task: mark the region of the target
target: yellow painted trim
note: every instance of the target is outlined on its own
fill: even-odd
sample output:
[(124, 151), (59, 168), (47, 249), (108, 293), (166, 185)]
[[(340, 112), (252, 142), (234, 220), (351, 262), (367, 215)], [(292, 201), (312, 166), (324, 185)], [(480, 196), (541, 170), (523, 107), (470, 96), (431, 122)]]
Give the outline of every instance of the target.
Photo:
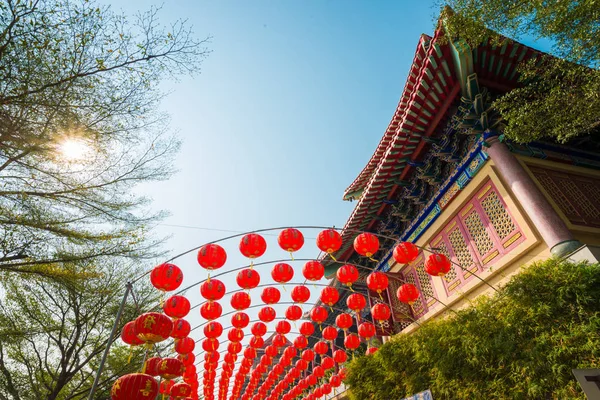
[(483, 190), (482, 190), (478, 196), (478, 199), (480, 199), (486, 195), (488, 193), (492, 186), (490, 185), (489, 185)]
[(473, 206), (471, 203), (466, 209), (461, 212), (461, 216), (465, 216), (473, 207)]

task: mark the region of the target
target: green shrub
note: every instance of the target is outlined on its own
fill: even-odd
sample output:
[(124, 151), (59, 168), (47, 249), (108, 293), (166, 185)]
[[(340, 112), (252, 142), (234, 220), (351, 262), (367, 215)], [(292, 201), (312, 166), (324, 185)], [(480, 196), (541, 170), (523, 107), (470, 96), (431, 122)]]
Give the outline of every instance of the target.
[(577, 264), (551, 259), (541, 263), (532, 265), (516, 276), (494, 296), (478, 298), (473, 305), (448, 318), (426, 323), (412, 334), (400, 334), (382, 346), (375, 355), (358, 357), (349, 364), (347, 382), (353, 399), (398, 399), (427, 389), (431, 389), (434, 399), (586, 399), (571, 372), (572, 368), (599, 368), (600, 361), (600, 264)]

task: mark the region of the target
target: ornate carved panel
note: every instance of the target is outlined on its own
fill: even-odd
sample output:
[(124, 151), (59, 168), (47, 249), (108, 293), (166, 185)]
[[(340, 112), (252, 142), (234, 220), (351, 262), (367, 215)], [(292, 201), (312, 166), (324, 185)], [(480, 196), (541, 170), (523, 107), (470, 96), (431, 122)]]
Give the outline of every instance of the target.
[(600, 227), (600, 179), (574, 173), (548, 169), (536, 166), (529, 166), (529, 168), (548, 195), (556, 204), (569, 220), (572, 224), (593, 227)]

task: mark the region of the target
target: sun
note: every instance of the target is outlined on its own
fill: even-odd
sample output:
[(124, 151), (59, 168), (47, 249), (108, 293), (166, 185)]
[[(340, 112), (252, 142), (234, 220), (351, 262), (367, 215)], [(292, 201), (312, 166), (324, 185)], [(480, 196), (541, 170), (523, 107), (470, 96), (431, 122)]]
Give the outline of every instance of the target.
[(75, 139), (65, 139), (59, 146), (59, 150), (63, 157), (67, 160), (72, 161), (76, 161), (84, 159), (90, 150), (89, 146), (81, 140)]

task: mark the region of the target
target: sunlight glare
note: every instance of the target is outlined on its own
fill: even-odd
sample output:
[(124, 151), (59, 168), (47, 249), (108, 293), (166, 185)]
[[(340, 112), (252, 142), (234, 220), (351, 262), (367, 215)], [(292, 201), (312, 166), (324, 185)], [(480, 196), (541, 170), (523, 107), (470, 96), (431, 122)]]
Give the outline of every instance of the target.
[(74, 139), (67, 139), (61, 143), (59, 147), (62, 155), (66, 160), (73, 161), (82, 160), (90, 150), (89, 148), (83, 141)]

